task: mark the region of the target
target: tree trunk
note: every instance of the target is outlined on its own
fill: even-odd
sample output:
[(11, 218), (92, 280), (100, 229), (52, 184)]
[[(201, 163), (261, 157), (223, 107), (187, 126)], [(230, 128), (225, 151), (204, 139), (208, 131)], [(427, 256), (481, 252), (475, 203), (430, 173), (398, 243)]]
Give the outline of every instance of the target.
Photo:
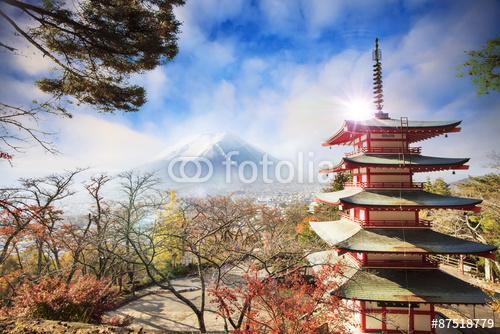
[(207, 333), (207, 332), (204, 320), (204, 314), (205, 313), (201, 312), (196, 313), (198, 321), (200, 334), (201, 333)]
[(42, 244), (42, 243), (37, 241), (37, 273), (38, 277), (41, 273), (42, 271), (42, 266), (43, 256), (42, 251), (43, 253)]

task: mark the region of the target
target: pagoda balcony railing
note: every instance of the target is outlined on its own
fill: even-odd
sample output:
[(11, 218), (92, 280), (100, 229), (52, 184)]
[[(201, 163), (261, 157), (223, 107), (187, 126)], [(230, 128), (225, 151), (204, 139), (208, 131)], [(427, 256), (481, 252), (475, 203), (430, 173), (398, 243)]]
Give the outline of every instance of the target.
[(413, 260), (397, 260), (385, 259), (373, 260), (369, 259), (363, 260), (358, 257), (355, 252), (348, 252), (349, 257), (355, 262), (359, 265), (363, 267), (378, 267), (382, 268), (399, 267), (408, 267), (429, 268), (433, 268), (437, 267), (439, 262), (434, 259), (430, 258), (417, 259)]
[(462, 271), (462, 274), (468, 274), (474, 277), (479, 278), (484, 278), (484, 274), (478, 268), (476, 263), (469, 261), (463, 259), (465, 258), (458, 255), (449, 255), (433, 254), (435, 255), (430, 255), (430, 259), (442, 265), (445, 265), (453, 267), (458, 270)]
[(437, 262), (426, 261), (396, 260), (392, 260), (386, 259), (388, 260), (368, 260), (367, 262), (360, 264), (364, 267), (372, 267), (389, 268), (393, 267), (398, 268), (404, 267), (423, 268), (433, 268), (437, 267)]
[(353, 152), (347, 153), (344, 155), (349, 156), (356, 155), (362, 153), (371, 153), (378, 154), (378, 153), (385, 154), (383, 153), (392, 154), (402, 154), (400, 153), (409, 154), (420, 154), (421, 152), (422, 147), (409, 147), (405, 148), (397, 147), (374, 147), (368, 148), (365, 147), (361, 148), (357, 149), (359, 150)]
[(364, 227), (423, 227), (427, 228), (432, 227), (432, 222), (428, 220), (423, 220), (421, 219), (417, 221), (413, 220), (371, 220), (371, 219), (367, 222), (363, 222)]
[(422, 189), (424, 184), (423, 182), (347, 182), (343, 186), (351, 188), (351, 187), (370, 188), (403, 188), (418, 189)]
[(409, 220), (375, 220), (371, 219), (368, 221), (356, 217), (352, 218), (348, 213), (341, 212), (340, 215), (341, 217), (358, 223), (362, 225), (367, 228), (400, 227), (416, 227), (427, 228), (432, 227), (432, 222), (428, 220), (419, 219), (417, 222), (415, 219)]

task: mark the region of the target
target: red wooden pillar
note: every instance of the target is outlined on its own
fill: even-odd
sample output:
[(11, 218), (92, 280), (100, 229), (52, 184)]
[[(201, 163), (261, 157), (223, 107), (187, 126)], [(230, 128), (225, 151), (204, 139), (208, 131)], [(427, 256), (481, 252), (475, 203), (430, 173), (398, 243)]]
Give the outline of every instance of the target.
[(414, 311), (413, 306), (412, 308), (410, 304), (409, 306), (409, 323), (408, 334), (414, 334)]
[[(434, 306), (432, 303), (430, 306), (430, 317), (431, 325), (432, 323), (432, 321), (435, 317), (435, 311)], [(434, 334), (435, 334), (435, 328), (432, 327), (432, 325), (431, 326), (431, 333)]]
[(370, 169), (369, 167), (366, 168), (367, 178), (367, 186), (369, 186), (370, 188), (371, 184)]
[(387, 329), (387, 309), (384, 305), (382, 308), (382, 333), (386, 333)]
[(361, 328), (362, 332), (365, 332), (366, 330), (366, 310), (365, 301), (360, 301), (360, 308), (361, 324)]

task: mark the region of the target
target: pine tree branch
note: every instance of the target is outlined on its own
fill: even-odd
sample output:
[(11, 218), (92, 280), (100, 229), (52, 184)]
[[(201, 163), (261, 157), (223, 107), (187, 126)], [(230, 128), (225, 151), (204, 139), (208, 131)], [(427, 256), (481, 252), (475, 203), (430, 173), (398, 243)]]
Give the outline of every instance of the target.
[(41, 51), (44, 55), (48, 57), (61, 67), (74, 75), (80, 77), (85, 76), (75, 71), (75, 70), (67, 66), (60, 61), (53, 55), (48, 51), (41, 45), (34, 40), (30, 35), (23, 30), (7, 15), (0, 9), (0, 16), (4, 17), (11, 26), (20, 34), (25, 38), (34, 46)]

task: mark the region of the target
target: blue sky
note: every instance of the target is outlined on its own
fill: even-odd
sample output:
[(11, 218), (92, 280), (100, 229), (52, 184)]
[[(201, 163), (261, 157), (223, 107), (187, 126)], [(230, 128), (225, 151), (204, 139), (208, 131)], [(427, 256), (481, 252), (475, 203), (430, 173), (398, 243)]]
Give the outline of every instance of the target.
[[(424, 153), (432, 155), (471, 157), (471, 170), (457, 173), (454, 178), (485, 173), (486, 157), (499, 141), (500, 103), (498, 92), (478, 98), (469, 78), (456, 78), (457, 66), (465, 61), (464, 51), (481, 47), (488, 39), (499, 36), (500, 3), (496, 1), (391, 1), (264, 0), (260, 1), (226, 0), (188, 0), (186, 6), (176, 9), (176, 14), (183, 24), (179, 42), (180, 52), (174, 61), (151, 72), (132, 78), (147, 88), (148, 102), (137, 114), (104, 115), (85, 107), (74, 110), (75, 118), (71, 120), (49, 119), (41, 125), (47, 129), (57, 131), (56, 143), (62, 154), (55, 156), (48, 155), (35, 147), (16, 158), (14, 167), (3, 166), (7, 180), (37, 174), (42, 174), (76, 166), (94, 166), (107, 169), (118, 170), (147, 162), (167, 147), (200, 133), (227, 131), (233, 133), (278, 157), (291, 157), (298, 151), (313, 151), (319, 157), (337, 160), (344, 150), (326, 150), (320, 146), (321, 141), (337, 130), (344, 118), (360, 118), (371, 113), (371, 51), (375, 37), (381, 38), (385, 92), (385, 111), (394, 117), (407, 116), (411, 119), (464, 119), (463, 132), (423, 143)], [(14, 103), (21, 103), (44, 96), (33, 87), (32, 81), (49, 72), (52, 65), (28, 48), (24, 48), (24, 57), (14, 57), (4, 54), (7, 63), (0, 71), (0, 78), (4, 84), (0, 97)]]

